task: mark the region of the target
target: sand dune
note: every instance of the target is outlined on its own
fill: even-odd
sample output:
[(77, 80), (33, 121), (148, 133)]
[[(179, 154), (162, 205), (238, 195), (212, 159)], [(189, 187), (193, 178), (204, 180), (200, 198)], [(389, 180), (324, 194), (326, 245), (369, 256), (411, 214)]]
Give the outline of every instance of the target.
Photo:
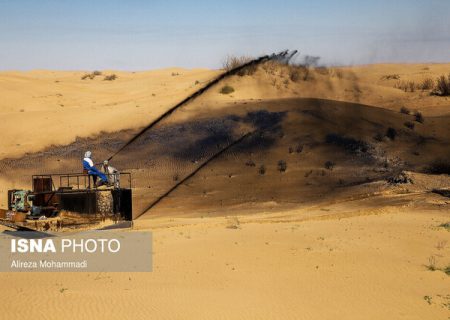
[[(139, 216), (151, 202), (224, 146), (250, 130), (257, 133), (205, 167), (153, 208), (135, 220), (133, 230), (152, 230), (154, 234), (154, 272), (147, 273), (0, 274), (4, 291), (0, 314), (7, 319), (43, 318), (60, 319), (69, 315), (73, 319), (142, 319), (449, 319), (450, 277), (442, 271), (450, 264), (450, 232), (440, 225), (450, 221), (449, 198), (431, 192), (435, 188), (450, 188), (449, 173), (429, 174), (435, 160), (447, 161), (450, 154), (450, 101), (444, 97), (431, 96), (428, 91), (405, 92), (395, 87), (397, 80), (416, 82), (450, 72), (450, 65), (375, 65), (311, 70), (306, 80), (291, 79), (288, 68), (269, 64), (261, 67), (251, 76), (234, 76), (225, 80), (144, 135), (114, 159), (115, 167), (133, 172), (135, 217)], [(37, 172), (80, 171), (80, 156), (88, 148), (98, 161), (107, 158), (143, 126), (216, 75), (220, 71), (167, 69), (158, 71), (130, 73), (106, 71), (102, 74), (117, 73), (118, 79), (105, 82), (102, 75), (90, 80), (81, 80), (82, 72), (56, 72), (44, 71), (0, 73), (0, 116), (5, 124), (0, 147), (0, 207), (5, 206), (7, 189), (15, 187), (28, 188), (30, 175)], [(402, 106), (424, 114), (423, 123), (399, 111)], [(223, 85), (233, 86), (235, 92), (220, 94)], [(429, 271), (430, 257), (435, 257), (437, 271)], [(396, 81), (384, 76), (399, 75)], [(399, 183), (398, 177), (408, 177)]]

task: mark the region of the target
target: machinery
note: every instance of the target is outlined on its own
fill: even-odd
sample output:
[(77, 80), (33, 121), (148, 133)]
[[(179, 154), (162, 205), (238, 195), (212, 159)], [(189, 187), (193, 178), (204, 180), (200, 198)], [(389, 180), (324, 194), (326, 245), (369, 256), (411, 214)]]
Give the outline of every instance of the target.
[[(57, 221), (58, 225), (80, 224), (81, 221), (91, 224), (96, 221), (104, 221), (108, 219), (115, 221), (132, 221), (132, 202), (131, 173), (120, 173), (122, 180), (128, 182), (127, 188), (115, 182), (108, 187), (91, 187), (91, 176), (86, 174), (49, 174), (32, 176), (32, 190), (22, 190), (14, 189), (8, 191), (8, 212), (0, 220), (11, 227), (11, 222), (20, 227), (30, 226), (34, 229), (39, 229), (38, 221), (48, 225), (53, 221)], [(17, 220), (19, 216), (23, 218)]]

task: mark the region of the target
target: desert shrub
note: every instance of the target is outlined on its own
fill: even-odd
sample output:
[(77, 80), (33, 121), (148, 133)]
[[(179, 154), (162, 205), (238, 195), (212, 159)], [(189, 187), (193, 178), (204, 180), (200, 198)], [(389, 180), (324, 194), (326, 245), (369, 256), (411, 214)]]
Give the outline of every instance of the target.
[(430, 78), (427, 78), (423, 80), (422, 81), (417, 87), (423, 91), (425, 90), (429, 90), (433, 89), (434, 85), (434, 80)]
[(401, 113), (409, 115), (411, 112), (408, 108), (404, 107), (401, 107), (400, 111)]
[(398, 89), (400, 89), (406, 92), (414, 92), (417, 86), (416, 85), (414, 81), (398, 81), (395, 85), (394, 87)]
[(381, 78), (381, 80), (399, 80), (400, 78), (401, 77), (397, 74), (390, 74), (386, 75), (383, 75)]
[(230, 55), (226, 57), (222, 64), (224, 70), (229, 71), (238, 67), (250, 61), (250, 59), (246, 57), (240, 57), (232, 55)]
[(117, 76), (114, 74), (110, 74), (112, 75), (106, 75), (104, 78), (105, 81), (112, 81), (117, 79)]
[(246, 161), (245, 165), (250, 167), (254, 167), (257, 165), (253, 162), (255, 161), (249, 160), (247, 161)]
[(332, 75), (333, 76), (338, 77), (336, 78), (342, 79), (344, 76), (343, 71), (338, 69), (334, 69)]
[(295, 67), (293, 67), (289, 69), (289, 77), (291, 81), (296, 82), (300, 81), (301, 77), (301, 73), (299, 68)]
[(255, 64), (249, 64), (249, 65), (243, 68), (237, 72), (238, 77), (239, 76), (243, 76), (247, 75), (250, 76), (254, 74), (257, 70), (258, 66)]
[(288, 149), (289, 154), (292, 154), (294, 151), (293, 147), (290, 146)]
[(83, 80), (89, 79), (91, 80), (95, 78), (97, 76), (103, 75), (102, 74), (102, 72), (97, 70), (94, 71), (90, 73), (86, 74), (85, 74), (80, 78)]
[(436, 271), (437, 269), (436, 264), (436, 260), (434, 256), (430, 256), (428, 260), (429, 262), (430, 263), (426, 266), (428, 270), (432, 271)]
[(324, 75), (328, 75), (330, 72), (328, 68), (324, 66), (319, 66), (321, 67), (316, 67), (315, 70), (317, 73)]
[(404, 126), (412, 130), (414, 130), (415, 124), (413, 122), (407, 121), (404, 123)]
[(291, 65), (289, 66), (288, 75), (290, 79), (290, 80), (294, 82), (298, 82), (302, 80), (305, 81), (311, 79), (310, 72), (308, 67), (303, 65)]
[(440, 96), (449, 96), (450, 94), (450, 72), (446, 78), (445, 75), (440, 76), (436, 81), (436, 83), (432, 93), (433, 94)]
[(422, 114), (420, 113), (422, 112), (415, 112), (414, 117), (416, 122), (423, 123), (424, 123), (424, 118)]
[(325, 141), (329, 144), (333, 144), (339, 147), (345, 148), (343, 149), (347, 151), (347, 152), (356, 154), (368, 152), (370, 148), (371, 148), (369, 144), (363, 141), (354, 139), (354, 138), (342, 136), (341, 135), (332, 133), (327, 135)]
[(329, 170), (333, 170), (333, 169), (335, 165), (332, 161), (326, 161), (324, 165), (325, 168)]
[(443, 269), (441, 270), (449, 276), (450, 276), (450, 265), (449, 265)]
[(226, 228), (231, 229), (239, 229), (240, 227), (240, 222), (238, 218), (236, 217), (227, 217), (227, 221)]
[(384, 136), (380, 133), (378, 133), (372, 138), (376, 141), (381, 142), (384, 140)]
[(278, 171), (283, 172), (285, 172), (287, 168), (287, 164), (286, 161), (282, 160), (279, 160), (277, 165)]
[(426, 173), (435, 174), (445, 174), (450, 175), (450, 164), (448, 160), (440, 159), (438, 159), (434, 161), (426, 168)]
[(90, 74), (85, 74), (80, 78), (83, 80), (89, 79), (91, 80), (95, 78), (95, 75), (92, 73), (88, 73)]
[(195, 82), (195, 85), (201, 84), (200, 83), (197, 79)]
[(266, 172), (265, 166), (263, 165), (261, 165), (258, 170), (258, 171), (260, 175), (264, 175)]
[(397, 132), (395, 128), (389, 127), (386, 132), (386, 137), (387, 137), (391, 140), (395, 140), (396, 136), (397, 136)]
[(229, 94), (234, 92), (235, 91), (233, 87), (228, 85), (226, 85), (222, 87), (220, 91), (221, 94)]
[(303, 145), (299, 145), (301, 144), (297, 145), (296, 149), (296, 153), (301, 153), (303, 150)]

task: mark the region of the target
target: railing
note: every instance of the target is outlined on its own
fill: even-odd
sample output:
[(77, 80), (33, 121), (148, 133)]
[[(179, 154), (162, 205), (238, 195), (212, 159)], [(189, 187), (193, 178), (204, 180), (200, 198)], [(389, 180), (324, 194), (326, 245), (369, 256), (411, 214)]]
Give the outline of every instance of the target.
[[(93, 175), (82, 173), (72, 173), (68, 174), (52, 174), (32, 175), (32, 186), (33, 192), (52, 192), (57, 191), (62, 192), (66, 191), (94, 190), (99, 188), (95, 185)], [(131, 173), (125, 172), (121, 172), (117, 174), (105, 174), (108, 178), (109, 182), (109, 186), (115, 189), (126, 188), (131, 189)], [(98, 176), (97, 179), (101, 179)]]

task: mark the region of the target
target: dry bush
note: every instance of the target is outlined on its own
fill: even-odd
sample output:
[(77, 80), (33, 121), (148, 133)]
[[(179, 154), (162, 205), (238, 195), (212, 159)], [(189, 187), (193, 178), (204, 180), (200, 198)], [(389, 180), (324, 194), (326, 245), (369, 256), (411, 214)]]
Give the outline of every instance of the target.
[(277, 166), (278, 170), (281, 172), (285, 172), (287, 168), (287, 164), (286, 161), (282, 160), (279, 160)]
[(415, 116), (415, 121), (420, 123), (424, 123), (424, 118), (422, 114), (422, 113), (417, 111), (416, 113), (415, 111), (414, 118)]
[(450, 72), (446, 78), (445, 75), (440, 76), (436, 81), (435, 86), (433, 90), (432, 94), (440, 96), (449, 96), (450, 94)]
[(439, 241), (436, 246), (437, 249), (440, 250), (444, 249), (446, 247), (447, 241), (443, 240), (441, 241)]
[(330, 73), (329, 69), (328, 68), (324, 66), (319, 66), (321, 67), (317, 67), (314, 69), (315, 71), (316, 72), (323, 75), (329, 75)]
[(430, 78), (427, 78), (423, 80), (422, 81), (418, 86), (419, 89), (423, 91), (428, 90), (429, 90), (433, 89), (434, 85), (434, 80)]
[(437, 270), (436, 264), (436, 260), (434, 256), (430, 256), (428, 260), (429, 262), (430, 263), (426, 266), (428, 270), (433, 271)]
[(247, 161), (246, 161), (245, 165), (251, 167), (255, 167), (256, 165), (253, 160), (249, 160)]
[(221, 94), (230, 94), (234, 92), (235, 91), (233, 87), (228, 85), (226, 85), (222, 87), (220, 91)]
[(86, 74), (85, 74), (80, 78), (83, 80), (89, 79), (92, 80), (97, 76), (99, 76), (103, 73), (100, 71), (96, 70), (90, 73)]
[(417, 86), (414, 81), (398, 81), (394, 86), (395, 88), (400, 89), (406, 92), (414, 92), (417, 87)]
[(448, 160), (442, 159), (438, 159), (434, 161), (426, 168), (425, 172), (431, 174), (445, 174), (450, 175), (450, 163)]
[(330, 73), (332, 77), (336, 77), (340, 79), (342, 79), (344, 76), (344, 74), (342, 70), (333, 68), (334, 69), (331, 69)]
[(335, 165), (332, 161), (326, 161), (324, 165), (324, 167), (328, 170), (333, 170), (333, 169)]
[(400, 78), (401, 77), (397, 74), (390, 74), (386, 75), (383, 75), (381, 78), (381, 80), (399, 80)]
[(81, 78), (83, 80), (89, 79), (91, 80), (95, 78), (95, 75), (92, 73), (88, 74), (84, 74)]
[(239, 229), (240, 227), (240, 223), (237, 217), (228, 217), (227, 219), (227, 223), (226, 228), (233, 229)]
[(309, 68), (307, 66), (299, 65), (290, 65), (288, 71), (288, 73), (290, 80), (294, 82), (305, 81), (312, 79)]
[[(223, 68), (227, 71), (229, 71), (239, 67), (253, 60), (253, 58), (248, 56), (243, 56), (237, 57), (239, 56), (228, 55), (225, 59), (222, 64)], [(257, 70), (257, 65), (253, 64), (250, 65), (238, 71), (237, 75), (241, 76), (248, 75), (253, 75)]]
[(413, 122), (407, 121), (404, 123), (404, 126), (412, 130), (414, 130), (415, 124)]
[(407, 108), (405, 107), (401, 107), (400, 112), (404, 114), (410, 115), (411, 111)]
[(387, 137), (391, 140), (395, 140), (396, 136), (397, 138), (397, 133), (396, 129), (395, 129), (391, 127), (389, 127), (386, 132), (386, 137)]
[(380, 133), (378, 133), (372, 138), (376, 141), (381, 142), (384, 140), (384, 136)]
[(258, 170), (258, 171), (260, 175), (264, 175), (266, 172), (265, 166), (263, 165), (261, 165)]
[(112, 81), (117, 79), (117, 76), (114, 74), (110, 74), (112, 75), (107, 75), (104, 77), (104, 81)]

